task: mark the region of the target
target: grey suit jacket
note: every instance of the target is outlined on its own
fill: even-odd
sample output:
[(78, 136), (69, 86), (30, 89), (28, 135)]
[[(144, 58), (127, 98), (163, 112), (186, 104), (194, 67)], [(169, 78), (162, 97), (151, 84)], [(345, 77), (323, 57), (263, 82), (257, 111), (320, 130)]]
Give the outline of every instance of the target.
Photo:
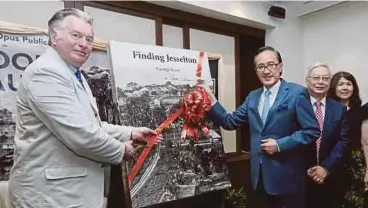
[(98, 208), (103, 207), (104, 181), (104, 165), (111, 164), (119, 164), (122, 160), (124, 153), (124, 147), (120, 142), (130, 138), (132, 127), (117, 126), (101, 122), (95, 100), (85, 79), (83, 78), (84, 88), (71, 70), (54, 49), (50, 48), (25, 70), (18, 88), (16, 100), (16, 124), (14, 165), (10, 173), (9, 187), (11, 203), (16, 208), (60, 208), (75, 207)]

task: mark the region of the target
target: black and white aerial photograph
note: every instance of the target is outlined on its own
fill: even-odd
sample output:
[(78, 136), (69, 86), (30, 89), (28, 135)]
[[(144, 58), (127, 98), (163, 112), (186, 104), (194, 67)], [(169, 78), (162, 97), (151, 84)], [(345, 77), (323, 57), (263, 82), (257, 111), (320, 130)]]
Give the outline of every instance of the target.
[[(225, 164), (224, 151), (221, 135), (219, 127), (208, 121), (205, 122), (210, 130), (210, 136), (205, 136), (202, 132), (197, 143), (191, 139), (181, 139), (181, 132), (184, 118), (180, 117), (167, 127), (163, 132), (164, 141), (152, 148), (142, 167), (130, 185), (132, 202), (132, 208), (147, 207), (153, 205), (168, 202), (230, 187), (227, 168)], [(196, 82), (196, 64), (190, 64), (194, 67), (181, 68), (174, 64), (164, 72), (157, 69), (162, 67), (152, 63), (134, 64), (134, 60), (130, 61), (119, 57), (126, 53), (119, 50), (126, 50), (127, 46), (119, 47), (119, 43), (111, 48), (110, 55), (112, 60), (113, 76), (117, 100), (122, 124), (133, 126), (144, 126), (155, 129), (178, 109), (180, 100), (189, 92), (194, 89)], [(203, 67), (202, 79), (212, 88), (214, 83), (210, 76), (208, 62)], [(127, 164), (129, 172), (137, 161), (144, 148), (136, 152), (136, 157)], [(178, 51), (184, 54), (188, 51), (182, 50)], [(192, 74), (195, 76), (186, 76)]]

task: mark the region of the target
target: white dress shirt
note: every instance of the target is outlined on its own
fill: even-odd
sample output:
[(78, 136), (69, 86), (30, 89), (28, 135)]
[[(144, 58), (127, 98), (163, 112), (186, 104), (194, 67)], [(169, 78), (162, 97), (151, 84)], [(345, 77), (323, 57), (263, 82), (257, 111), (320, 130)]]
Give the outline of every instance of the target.
[[(269, 89), (270, 93), (269, 102), (270, 100), (270, 108), (271, 108), (275, 101), (281, 84), (281, 82), (279, 79), (278, 82), (273, 86)], [(263, 87), (263, 91), (260, 98), (258, 108), (259, 115), (262, 116), (262, 114), (264, 103), (265, 97), (265, 93), (267, 90), (267, 88), (265, 87)], [(276, 141), (277, 149), (277, 151), (280, 152), (280, 149)], [(260, 163), (262, 163), (262, 159), (260, 159)]]
[[(326, 101), (326, 97), (325, 97), (319, 101), (322, 103), (321, 107), (323, 118), (324, 120), (325, 115)], [(311, 103), (313, 107), (315, 113), (316, 111), (317, 106), (315, 104), (317, 101), (317, 99), (311, 96), (310, 97)]]
[[(281, 84), (281, 83), (280, 79), (276, 84), (269, 89), (270, 93), (271, 92), (269, 100), (270, 100), (270, 109), (274, 103), (278, 92)], [(259, 115), (263, 115), (262, 114), (264, 103), (265, 97), (265, 93), (267, 89), (268, 88), (263, 87), (263, 91), (260, 98), (258, 108)]]

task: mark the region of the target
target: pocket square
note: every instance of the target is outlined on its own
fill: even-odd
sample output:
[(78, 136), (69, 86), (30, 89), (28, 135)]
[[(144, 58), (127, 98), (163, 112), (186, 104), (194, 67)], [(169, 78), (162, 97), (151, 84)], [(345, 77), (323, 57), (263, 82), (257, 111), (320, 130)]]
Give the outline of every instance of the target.
[(281, 103), (283, 104), (280, 104), (276, 110), (276, 111), (280, 111), (283, 110), (288, 109), (288, 105), (285, 103)]

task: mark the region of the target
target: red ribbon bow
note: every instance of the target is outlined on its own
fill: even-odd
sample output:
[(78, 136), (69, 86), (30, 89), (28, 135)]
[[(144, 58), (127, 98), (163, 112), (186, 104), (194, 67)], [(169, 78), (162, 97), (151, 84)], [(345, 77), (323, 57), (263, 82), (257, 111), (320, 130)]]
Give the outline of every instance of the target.
[(183, 128), (181, 136), (181, 139), (189, 138), (193, 138), (198, 143), (199, 135), (199, 130), (200, 128), (207, 137), (209, 135), (209, 131), (204, 122), (205, 117), (207, 113), (211, 107), (211, 103), (209, 98), (204, 89), (197, 86), (194, 91), (192, 91), (184, 97), (179, 106), (184, 110), (184, 121)]

